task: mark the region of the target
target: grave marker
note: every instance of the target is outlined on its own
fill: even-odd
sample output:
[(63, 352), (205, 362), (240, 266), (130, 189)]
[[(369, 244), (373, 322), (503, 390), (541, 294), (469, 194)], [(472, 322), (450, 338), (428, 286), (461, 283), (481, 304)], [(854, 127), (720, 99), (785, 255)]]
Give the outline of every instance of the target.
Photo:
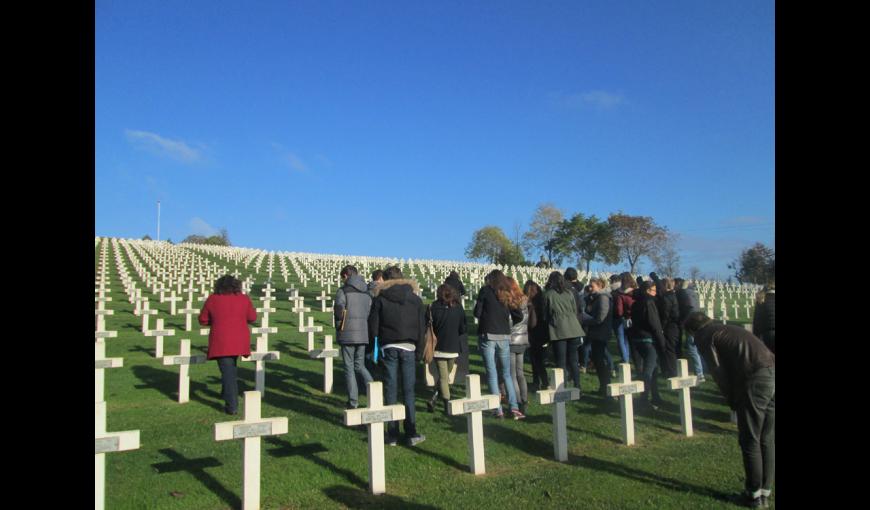
[(476, 374), (468, 374), (466, 378), (466, 390), (467, 398), (461, 399), (449, 400), (448, 413), (453, 416), (467, 414), (468, 445), (469, 457), (469, 468), (474, 475), (485, 474), (485, 462), (482, 411), (498, 408), (500, 404), (500, 395), (487, 395), (481, 396), (480, 389), (480, 376)]
[(190, 384), (189, 369), (189, 365), (205, 363), (207, 360), (205, 355), (190, 355), (190, 339), (180, 339), (180, 354), (177, 356), (163, 356), (163, 365), (180, 365), (179, 376), (179, 386), (178, 403), (186, 403), (189, 401), (189, 388)]
[(101, 510), (105, 508), (105, 454), (109, 453), (139, 449), (140, 430), (133, 430), (110, 433), (106, 431), (106, 401), (95, 402), (95, 510)]
[(255, 510), (259, 508), (260, 500), (260, 485), (261, 441), (260, 437), (264, 436), (285, 434), (288, 430), (288, 417), (266, 418), (261, 418), (261, 393), (256, 391), (249, 391), (244, 393), (244, 420), (216, 423), (214, 430), (216, 441), (244, 439), (243, 448), (243, 510)]
[(567, 430), (567, 424), (565, 406), (565, 402), (580, 399), (580, 390), (576, 388), (564, 388), (564, 370), (559, 368), (550, 369), (550, 379), (555, 388), (551, 390), (540, 390), (536, 392), (539, 399), (539, 403), (543, 405), (554, 404), (552, 409), (554, 454), (557, 461), (564, 462), (568, 461)]
[(151, 336), (155, 337), (156, 344), (155, 345), (155, 358), (163, 358), (163, 336), (173, 336), (176, 332), (173, 330), (167, 330), (163, 329), (164, 321), (162, 318), (156, 320), (157, 324), (155, 330), (145, 332), (145, 336)]
[(690, 396), (689, 392), (691, 387), (698, 385), (697, 376), (689, 376), (688, 363), (686, 359), (678, 359), (678, 373), (677, 377), (669, 378), (670, 389), (680, 391), (680, 407), (681, 423), (683, 432), (688, 438), (693, 436), (692, 414)]
[(369, 406), (364, 408), (345, 410), (345, 426), (368, 425), (369, 469), (369, 486), (372, 494), (385, 494), (384, 430), (384, 422), (405, 419), (405, 409), (403, 404), (396, 404), (388, 406), (383, 406), (383, 394), (382, 383), (377, 381), (367, 382), (367, 393), (369, 401)]
[(95, 402), (99, 402), (104, 401), (104, 379), (105, 381), (104, 369), (109, 368), (117, 368), (123, 366), (123, 358), (105, 358), (106, 343), (99, 341), (95, 341)]
[(607, 385), (607, 396), (618, 396), (620, 401), (623, 432), (624, 444), (629, 445), (635, 444), (634, 435), (633, 400), (632, 394), (644, 392), (644, 381), (631, 381), (631, 365), (626, 363), (619, 364), (620, 376), (620, 382)]
[(313, 359), (324, 359), (324, 393), (330, 394), (332, 392), (333, 380), (333, 358), (337, 358), (339, 355), (339, 351), (332, 346), (332, 335), (325, 335), (325, 345), (324, 349), (312, 349), (308, 351), (309, 357)]

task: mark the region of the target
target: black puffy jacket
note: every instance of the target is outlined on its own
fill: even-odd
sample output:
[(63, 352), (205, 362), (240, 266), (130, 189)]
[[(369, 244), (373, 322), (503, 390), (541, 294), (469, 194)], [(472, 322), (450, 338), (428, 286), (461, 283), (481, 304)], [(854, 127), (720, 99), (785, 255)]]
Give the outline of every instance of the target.
[(418, 358), (422, 355), (425, 337), (425, 311), (422, 301), (415, 293), (419, 288), (416, 281), (408, 279), (387, 280), (374, 290), (375, 295), (368, 320), (370, 338), (378, 337), (380, 345), (409, 342), (415, 344)]

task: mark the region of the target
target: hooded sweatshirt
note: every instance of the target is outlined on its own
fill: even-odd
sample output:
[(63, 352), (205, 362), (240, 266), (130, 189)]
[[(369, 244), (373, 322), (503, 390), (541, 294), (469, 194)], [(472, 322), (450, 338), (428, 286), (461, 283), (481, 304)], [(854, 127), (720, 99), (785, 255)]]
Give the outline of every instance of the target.
[(424, 307), (421, 300), (416, 294), (419, 290), (417, 282), (409, 279), (398, 279), (386, 281), (374, 290), (374, 297), (368, 320), (369, 338), (377, 336), (381, 345), (386, 346), (390, 344), (414, 344), (418, 357), (422, 356), (424, 346), (426, 325)]
[(339, 344), (367, 344), (369, 339), (368, 334), (368, 322), (372, 301), (365, 280), (358, 274), (349, 276), (344, 285), (337, 292), (334, 309), (337, 339)]

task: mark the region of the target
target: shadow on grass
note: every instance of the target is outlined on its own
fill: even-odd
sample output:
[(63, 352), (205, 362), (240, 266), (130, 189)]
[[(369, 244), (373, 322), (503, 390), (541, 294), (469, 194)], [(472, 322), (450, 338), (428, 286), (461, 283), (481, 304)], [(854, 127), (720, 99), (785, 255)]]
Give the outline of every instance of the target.
[(205, 468), (218, 467), (223, 465), (219, 460), (213, 457), (190, 459), (173, 449), (166, 448), (158, 451), (169, 458), (169, 462), (151, 464), (158, 474), (178, 472), (188, 472), (213, 493), (219, 497), (232, 508), (241, 508), (241, 500), (239, 496), (226, 488), (214, 477), (205, 471)]
[(569, 455), (569, 463), (594, 470), (606, 472), (629, 479), (661, 487), (667, 490), (678, 492), (690, 492), (696, 495), (713, 499), (722, 502), (730, 502), (730, 494), (725, 493), (708, 488), (687, 483), (683, 481), (665, 477), (612, 462), (587, 456), (577, 456)]
[(357, 509), (391, 509), (414, 510), (439, 510), (437, 506), (418, 504), (409, 502), (399, 497), (388, 494), (373, 495), (367, 491), (344, 486), (332, 486), (324, 489), (323, 491), (326, 496), (340, 504), (348, 508)]
[(485, 435), (487, 438), (505, 445), (514, 447), (530, 455), (546, 458), (552, 458), (553, 452), (553, 447), (552, 443), (537, 439), (516, 430), (495, 423), (485, 424)]
[[(133, 386), (137, 389), (154, 389), (165, 395), (169, 399), (177, 402), (178, 398), (178, 375), (177, 371), (167, 370), (161, 370), (145, 366), (138, 365), (131, 368), (133, 373), (144, 384)], [(190, 399), (203, 404), (209, 407), (221, 410), (223, 409), (222, 405), (213, 399), (220, 400), (220, 395), (216, 392), (209, 390), (207, 384), (200, 382), (191, 380), (189, 393)], [(207, 394), (211, 399), (202, 397)]]
[(263, 439), (268, 443), (280, 447), (266, 451), (266, 453), (274, 457), (281, 457), (300, 456), (310, 461), (331, 472), (339, 474), (346, 479), (352, 484), (362, 489), (367, 488), (368, 482), (353, 472), (347, 469), (339, 467), (324, 459), (315, 454), (328, 451), (321, 443), (312, 443), (304, 445), (293, 446), (290, 442), (278, 438), (273, 435)]

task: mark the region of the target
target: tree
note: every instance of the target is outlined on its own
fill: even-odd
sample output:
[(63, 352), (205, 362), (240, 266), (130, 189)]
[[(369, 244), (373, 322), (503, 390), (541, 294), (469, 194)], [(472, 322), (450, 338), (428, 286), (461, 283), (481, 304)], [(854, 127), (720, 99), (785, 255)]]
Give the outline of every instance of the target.
[(693, 281), (698, 281), (701, 272), (699, 268), (695, 266), (694, 266), (690, 268), (690, 279)]
[(523, 236), (525, 242), (530, 251), (536, 248), (546, 253), (551, 267), (553, 262), (553, 254), (556, 248), (555, 234), (564, 219), (564, 215), (562, 211), (550, 203), (545, 203), (538, 206), (534, 213), (527, 232)]
[(151, 240), (153, 239), (149, 236), (151, 235), (146, 234), (140, 239), (145, 240)]
[(193, 234), (186, 237), (182, 242), (183, 243), (201, 244), (223, 246), (230, 246), (226, 229), (221, 229), (220, 234), (207, 237)]
[(775, 252), (761, 243), (757, 243), (742, 252), (739, 258), (726, 267), (735, 271), (734, 275), (740, 283), (745, 283), (766, 284), (775, 279)]
[(612, 230), (614, 243), (619, 254), (619, 260), (626, 260), (631, 267), (630, 272), (634, 274), (640, 258), (660, 252), (662, 246), (667, 242), (668, 232), (666, 228), (656, 224), (651, 217), (626, 215), (620, 212), (611, 214), (607, 220)]
[(578, 213), (560, 223), (555, 235), (555, 246), (557, 254), (563, 254), (567, 256), (577, 255), (578, 259), (585, 262), (587, 274), (589, 272), (592, 261), (599, 260), (607, 264), (615, 264), (619, 262), (619, 253), (614, 244), (611, 227), (608, 222), (600, 220), (594, 215), (585, 217), (582, 213)]
[(662, 245), (658, 251), (650, 255), (656, 266), (656, 271), (663, 276), (668, 276), (672, 278), (678, 276), (679, 271), (680, 257), (676, 250), (676, 244), (679, 238), (677, 234), (670, 234), (667, 239)]
[(465, 253), (468, 258), (473, 259), (485, 259), (494, 264), (509, 265), (524, 265), (526, 262), (521, 249), (512, 242), (504, 233), (501, 228), (494, 226), (486, 226), (474, 232), (472, 240), (466, 249)]

